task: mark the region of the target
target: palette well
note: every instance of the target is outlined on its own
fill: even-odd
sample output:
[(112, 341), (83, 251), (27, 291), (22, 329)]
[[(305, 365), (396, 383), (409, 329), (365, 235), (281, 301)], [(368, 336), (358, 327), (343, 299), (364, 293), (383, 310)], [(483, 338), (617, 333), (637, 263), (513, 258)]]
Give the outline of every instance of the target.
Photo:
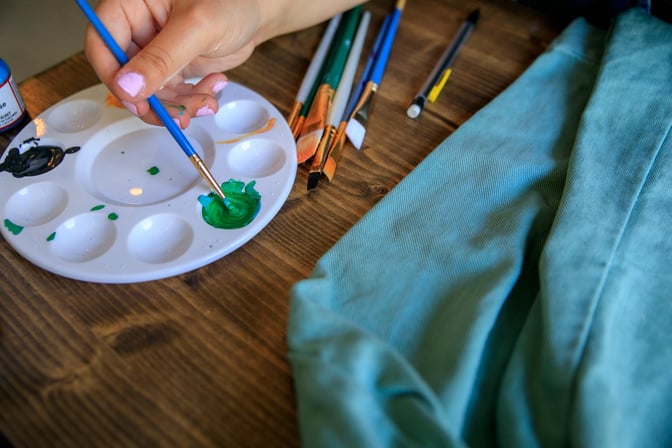
[(32, 263), (56, 274), (79, 280), (106, 283), (126, 283), (153, 280), (188, 272), (224, 257), (257, 235), (281, 209), (293, 186), (297, 167), (295, 142), (286, 121), (271, 103), (246, 87), (231, 82), (218, 95), (220, 110), (215, 116), (193, 119), (185, 134), (218, 181), (252, 189), (261, 196), (261, 208), (250, 223), (239, 229), (217, 229), (205, 222), (199, 197), (209, 194), (208, 187), (165, 128), (148, 125), (113, 103), (105, 86), (98, 85), (78, 93), (58, 103), (37, 117), (14, 138), (0, 160), (0, 205), (2, 235), (15, 250)]

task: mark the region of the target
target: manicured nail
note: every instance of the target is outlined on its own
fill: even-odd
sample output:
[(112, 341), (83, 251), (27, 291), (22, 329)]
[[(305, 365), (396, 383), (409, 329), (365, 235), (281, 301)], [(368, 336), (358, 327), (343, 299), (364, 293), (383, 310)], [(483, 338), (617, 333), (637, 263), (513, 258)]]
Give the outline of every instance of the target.
[(206, 105), (204, 106), (203, 106), (197, 110), (195, 116), (198, 117), (209, 116), (214, 115), (214, 111), (213, 110), (210, 106)]
[(181, 129), (181, 124), (179, 119), (175, 118), (173, 118), (173, 122)]
[(122, 74), (118, 79), (117, 83), (121, 89), (125, 91), (129, 95), (133, 97), (137, 96), (144, 88), (145, 84), (143, 76), (137, 73), (131, 72)]
[(135, 104), (124, 101), (121, 101), (122, 104), (133, 114), (137, 116), (138, 116), (138, 112), (137, 108)]
[(220, 92), (228, 83), (228, 82), (223, 80), (219, 80), (212, 86), (213, 94), (216, 94)]

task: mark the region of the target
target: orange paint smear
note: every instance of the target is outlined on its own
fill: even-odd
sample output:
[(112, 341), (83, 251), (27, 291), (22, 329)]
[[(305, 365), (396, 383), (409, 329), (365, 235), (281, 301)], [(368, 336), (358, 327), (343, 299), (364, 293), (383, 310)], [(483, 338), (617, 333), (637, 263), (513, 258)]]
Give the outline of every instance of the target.
[(115, 107), (123, 109), (125, 108), (123, 105), (112, 93), (108, 92), (108, 93), (105, 100), (106, 105), (110, 106), (111, 107)]
[(271, 118), (264, 126), (256, 130), (230, 140), (217, 141), (216, 144), (226, 144), (235, 143), (245, 139), (251, 136), (256, 135), (270, 131), (274, 128), (276, 122), (276, 118)]

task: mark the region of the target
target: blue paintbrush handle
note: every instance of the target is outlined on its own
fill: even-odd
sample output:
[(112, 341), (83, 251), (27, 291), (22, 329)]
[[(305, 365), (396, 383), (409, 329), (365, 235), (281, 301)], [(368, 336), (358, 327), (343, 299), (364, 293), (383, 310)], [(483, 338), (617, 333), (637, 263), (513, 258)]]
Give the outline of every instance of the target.
[[(75, 0), (78, 5), (93, 27), (110, 50), (120, 65), (124, 65), (130, 60), (92, 9), (86, 0)], [(154, 111), (184, 152), (190, 157), (196, 154), (194, 149), (178, 125), (173, 120), (165, 108), (160, 102), (156, 96), (152, 95), (147, 100), (150, 106)]]
[(382, 79), (385, 69), (397, 31), (402, 13), (402, 9), (395, 8), (390, 21), (387, 32), (382, 44), (378, 58), (376, 59), (370, 79), (374, 84), (379, 84)]
[(365, 86), (369, 80), (373, 66), (379, 52), (384, 36), (386, 35), (391, 15), (386, 15), (372, 47), (371, 53), (367, 59), (365, 66), (355, 87), (352, 93), (342, 119), (346, 121), (350, 118), (364, 89)]

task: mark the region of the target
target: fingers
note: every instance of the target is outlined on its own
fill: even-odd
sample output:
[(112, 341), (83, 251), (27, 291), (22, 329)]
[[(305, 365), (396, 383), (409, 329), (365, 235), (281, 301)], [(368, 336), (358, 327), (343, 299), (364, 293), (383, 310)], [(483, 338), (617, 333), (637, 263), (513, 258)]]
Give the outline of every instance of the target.
[[(149, 123), (160, 124), (145, 99), (155, 93), (182, 128), (187, 127), (192, 117), (212, 115), (219, 107), (214, 95), (226, 84), (227, 78), (221, 71), (239, 64), (250, 56), (255, 46), (251, 38), (252, 27), (242, 25), (257, 22), (243, 15), (231, 26), (222, 28), (220, 20), (215, 20), (217, 14), (223, 15), (228, 19), (230, 15), (227, 7), (234, 4), (243, 12), (249, 9), (249, 3), (230, 3), (220, 0), (145, 1), (140, 0), (101, 0), (96, 10), (99, 17), (115, 40), (131, 59), (122, 68), (93, 29), (86, 30), (85, 52), (100, 79), (121, 102), (133, 113)], [(214, 71), (195, 85), (184, 84), (184, 76), (199, 77)], [(235, 25), (241, 25), (244, 30), (240, 32)]]
[[(177, 124), (183, 129), (188, 127), (192, 118), (210, 116), (218, 112), (219, 106), (216, 96), (227, 85), (227, 77), (219, 72), (205, 77), (196, 84), (181, 83), (170, 88), (161, 89), (156, 95)], [(140, 117), (148, 123), (157, 125), (161, 124), (155, 113), (149, 110)]]

